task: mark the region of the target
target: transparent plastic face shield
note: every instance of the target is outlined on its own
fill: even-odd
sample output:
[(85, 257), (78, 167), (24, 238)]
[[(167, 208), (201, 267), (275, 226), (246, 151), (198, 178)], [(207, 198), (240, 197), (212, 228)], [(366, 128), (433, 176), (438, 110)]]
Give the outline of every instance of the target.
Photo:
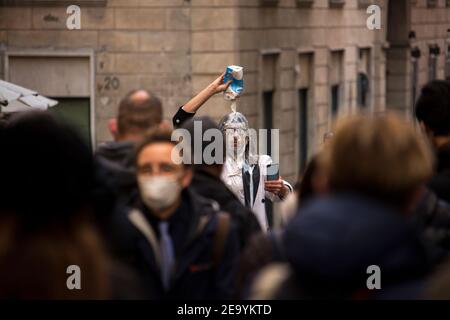
[(252, 146), (257, 144), (253, 140), (254, 137), (249, 129), (248, 121), (244, 115), (238, 112), (232, 112), (224, 117), (220, 122), (219, 126), (225, 137), (226, 145), (226, 154), (227, 160), (233, 160), (239, 163), (243, 163), (246, 159), (250, 164), (254, 164), (254, 160), (256, 152), (252, 151)]

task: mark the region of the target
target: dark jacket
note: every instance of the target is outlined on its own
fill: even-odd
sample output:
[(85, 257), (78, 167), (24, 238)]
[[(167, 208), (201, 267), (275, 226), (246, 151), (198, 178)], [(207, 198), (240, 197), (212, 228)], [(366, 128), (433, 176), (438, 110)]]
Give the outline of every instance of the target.
[(122, 168), (127, 169), (134, 167), (133, 160), (133, 152), (135, 143), (131, 141), (110, 141), (99, 145), (95, 153), (96, 156), (105, 160), (109, 162), (117, 165)]
[(100, 166), (102, 167), (104, 176), (102, 178), (107, 180), (105, 182), (110, 184), (113, 189), (118, 192), (127, 190), (136, 187), (134, 160), (134, 150), (135, 144), (130, 141), (118, 142), (112, 141), (114, 142), (108, 142), (99, 146), (95, 154), (95, 158)]
[(206, 198), (214, 200), (219, 204), (222, 210), (229, 212), (238, 232), (241, 247), (245, 246), (252, 235), (261, 231), (260, 225), (252, 211), (243, 205), (240, 201), (226, 186), (220, 179), (201, 169), (196, 169), (190, 186), (196, 191), (196, 193)]
[(446, 258), (450, 249), (450, 206), (447, 202), (440, 199), (430, 190), (426, 190), (417, 208), (413, 217), (416, 224), (421, 232), (421, 235), (425, 244), (428, 248), (430, 253), (430, 258), (437, 263), (441, 262), (445, 258)]
[(447, 144), (438, 149), (436, 154), (437, 158), (437, 165), (435, 174), (430, 181), (429, 184), (430, 189), (441, 199), (450, 202), (450, 144)]
[(123, 142), (117, 142), (113, 141), (100, 145), (96, 151), (95, 156), (95, 183), (93, 195), (100, 226), (104, 227), (109, 225), (112, 212), (122, 203), (129, 202), (131, 198), (136, 198), (138, 192), (137, 189), (133, 157), (134, 143), (129, 141)]
[(180, 107), (177, 112), (172, 119), (173, 124), (174, 128), (178, 128), (187, 120), (193, 117), (194, 117), (195, 113), (190, 113), (183, 110), (182, 107)]
[(158, 230), (155, 226), (154, 219), (142, 204), (140, 200), (118, 211), (114, 221), (114, 246), (117, 250), (116, 255), (124, 262), (133, 267), (136, 271), (145, 287), (149, 298), (154, 299), (226, 299), (231, 297), (233, 293), (233, 279), (236, 267), (239, 250), (238, 238), (232, 223), (226, 238), (220, 260), (214, 258), (214, 247), (218, 221), (218, 215), (217, 204), (196, 194), (190, 190), (184, 190), (182, 197), (182, 205), (174, 214), (179, 221), (168, 222), (176, 227), (169, 229), (174, 244), (176, 256), (176, 265), (173, 275), (171, 289), (166, 293), (162, 286), (158, 260), (159, 240)]
[[(422, 292), (423, 279), (429, 271), (429, 263), (426, 250), (420, 240), (416, 229), (400, 213), (373, 200), (355, 195), (341, 194), (314, 200), (300, 209), (299, 213), (287, 228), (283, 240), (287, 259), (292, 265), (296, 280), (306, 297), (321, 298), (419, 298)], [(381, 290), (367, 290), (368, 277), (367, 268), (372, 265), (379, 266), (381, 271)]]

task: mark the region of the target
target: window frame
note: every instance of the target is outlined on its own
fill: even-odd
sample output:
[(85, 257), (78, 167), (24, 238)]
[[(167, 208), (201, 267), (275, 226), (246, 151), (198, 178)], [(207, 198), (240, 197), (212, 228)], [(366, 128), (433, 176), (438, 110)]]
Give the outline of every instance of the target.
[(46, 57), (51, 58), (57, 57), (68, 58), (76, 57), (87, 58), (89, 59), (90, 75), (90, 129), (91, 127), (90, 138), (93, 152), (96, 147), (96, 125), (95, 121), (96, 117), (95, 92), (95, 74), (96, 70), (95, 65), (95, 54), (93, 49), (87, 50), (59, 51), (47, 50), (38, 50), (4, 51), (4, 75), (5, 81), (9, 81), (9, 73), (10, 69), (9, 64), (10, 57), (24, 57), (31, 58), (35, 57), (44, 58)]

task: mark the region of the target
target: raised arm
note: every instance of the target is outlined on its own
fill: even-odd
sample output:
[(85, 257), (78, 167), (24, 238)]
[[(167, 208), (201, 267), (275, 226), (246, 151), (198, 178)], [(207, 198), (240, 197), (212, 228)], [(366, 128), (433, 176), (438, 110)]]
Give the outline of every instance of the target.
[(183, 106), (179, 108), (179, 109), (173, 118), (173, 123), (174, 127), (178, 127), (186, 120), (194, 116), (198, 109), (209, 99), (214, 95), (221, 92), (225, 91), (231, 83), (231, 81), (223, 84), (223, 80), (225, 73), (223, 73), (216, 79)]

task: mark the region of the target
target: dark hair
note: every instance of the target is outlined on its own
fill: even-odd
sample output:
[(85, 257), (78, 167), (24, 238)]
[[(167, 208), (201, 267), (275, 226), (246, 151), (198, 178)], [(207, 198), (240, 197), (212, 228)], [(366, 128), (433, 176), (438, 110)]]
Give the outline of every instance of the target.
[(138, 158), (138, 157), (142, 150), (148, 146), (154, 143), (169, 143), (177, 146), (178, 141), (172, 141), (172, 130), (168, 128), (155, 127), (155, 128), (149, 130), (145, 135), (143, 139), (137, 146), (135, 150), (134, 157), (136, 163)]
[[(191, 151), (191, 158), (194, 163), (194, 152), (197, 150), (194, 148), (195, 138), (195, 122), (201, 122), (201, 129), (199, 132), (203, 138), (205, 132), (210, 129), (214, 129), (218, 130), (218, 132), (222, 132), (220, 128), (218, 124), (211, 118), (207, 116), (201, 116), (203, 117), (198, 117), (187, 120), (184, 122), (181, 128), (186, 129), (189, 133), (191, 137), (191, 143), (190, 147)], [(222, 164), (224, 160), (225, 156), (225, 143), (222, 143), (222, 148), (223, 148), (222, 152), (223, 156), (220, 163), (208, 164), (204, 163), (203, 155), (204, 151), (213, 141), (204, 141), (202, 138), (202, 143), (200, 151), (201, 160), (202, 160), (200, 164), (195, 164), (195, 168), (199, 169), (213, 165)], [(215, 154), (212, 155), (214, 158)], [(221, 133), (222, 138), (223, 134)]]
[(159, 98), (147, 91), (143, 91), (148, 94), (148, 98), (141, 100), (136, 99), (134, 95), (141, 90), (133, 90), (126, 95), (121, 101), (119, 105), (118, 116), (118, 130), (119, 134), (136, 133), (143, 133), (152, 127), (161, 123), (163, 115), (162, 104)]
[(82, 207), (89, 203), (93, 182), (93, 161), (91, 151), (78, 134), (70, 127), (63, 123), (58, 122), (47, 112), (30, 111), (12, 116), (0, 132), (0, 149), (3, 153), (0, 158), (1, 176), (0, 192), (2, 199), (0, 203), (0, 210), (13, 210), (26, 222), (34, 226), (65, 219), (74, 214)]
[(420, 96), (417, 101), (415, 107), (415, 113), (418, 120), (423, 122), (435, 135), (441, 136), (450, 135), (450, 84), (448, 81), (440, 80), (434, 80), (425, 85), (422, 89)]

